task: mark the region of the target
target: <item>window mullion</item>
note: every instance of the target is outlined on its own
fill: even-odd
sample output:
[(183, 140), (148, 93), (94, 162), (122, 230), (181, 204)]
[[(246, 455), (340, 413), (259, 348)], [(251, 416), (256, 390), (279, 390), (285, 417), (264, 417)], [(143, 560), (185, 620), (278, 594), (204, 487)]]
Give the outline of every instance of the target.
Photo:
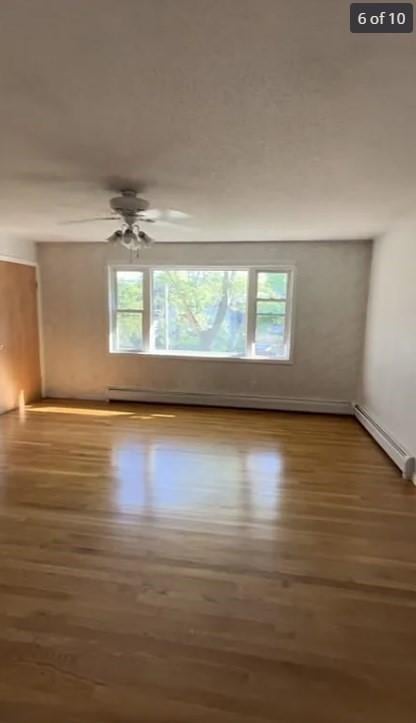
[(286, 353), (289, 353), (289, 349), (291, 341), (290, 336), (291, 332), (292, 314), (292, 307), (293, 285), (293, 272), (287, 272), (287, 277), (285, 313), (284, 332), (284, 348)]
[(246, 354), (249, 358), (255, 356), (255, 343), (256, 321), (256, 306), (257, 284), (257, 271), (254, 269), (249, 269), (248, 274), (248, 287), (247, 310), (247, 329), (246, 350)]
[(111, 325), (110, 332), (110, 347), (111, 351), (116, 351), (118, 348), (117, 319), (117, 293), (116, 276), (116, 272), (113, 268), (110, 273), (111, 284), (110, 301), (110, 321)]
[(151, 333), (150, 335), (151, 327), (151, 280), (150, 276), (151, 272), (149, 268), (143, 270), (143, 342), (143, 348), (145, 352), (151, 352)]

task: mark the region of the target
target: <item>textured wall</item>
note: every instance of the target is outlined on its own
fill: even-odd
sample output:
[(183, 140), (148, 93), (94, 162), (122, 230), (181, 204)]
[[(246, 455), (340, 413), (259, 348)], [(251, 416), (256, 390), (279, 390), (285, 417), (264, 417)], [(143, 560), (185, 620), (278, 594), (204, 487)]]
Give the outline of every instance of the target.
[(294, 363), (290, 365), (251, 362), (178, 359), (110, 354), (108, 350), (109, 326), (108, 316), (107, 267), (109, 263), (126, 263), (128, 257), (123, 251), (101, 244), (39, 244), (43, 308), (46, 394), (54, 396), (79, 397), (101, 397), (108, 386), (133, 386), (148, 390), (242, 394), (351, 401), (356, 395), (362, 352), (371, 246), (369, 242), (303, 243), (201, 244), (160, 244), (147, 251), (145, 258), (148, 263), (201, 264), (265, 264), (294, 263), (296, 267), (294, 346)]
[(412, 455), (416, 456), (416, 242), (416, 215), (402, 221), (386, 236), (375, 243), (370, 285), (367, 329), (362, 381), (361, 402), (380, 425), (387, 431)]
[(102, 224), (60, 225), (67, 220), (106, 215), (108, 179), (120, 174), (128, 186), (146, 180), (150, 202), (154, 207), (179, 209), (191, 215), (192, 233), (160, 226), (157, 237), (167, 241), (280, 239), (299, 240), (373, 237), (387, 228), (416, 185), (415, 35), (382, 37), (350, 34), (347, 0), (91, 0), (1, 0), (0, 65), (6, 77), (1, 85), (1, 224), (41, 240), (101, 241), (106, 231)]

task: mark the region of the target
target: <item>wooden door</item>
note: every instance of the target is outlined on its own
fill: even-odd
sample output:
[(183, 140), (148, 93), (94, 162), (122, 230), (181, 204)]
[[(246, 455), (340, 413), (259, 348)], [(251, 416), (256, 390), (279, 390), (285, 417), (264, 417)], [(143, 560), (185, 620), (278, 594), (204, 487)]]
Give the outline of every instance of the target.
[(32, 266), (0, 261), (0, 413), (16, 408), (23, 399), (28, 402), (40, 397), (41, 391), (38, 322), (36, 269)]

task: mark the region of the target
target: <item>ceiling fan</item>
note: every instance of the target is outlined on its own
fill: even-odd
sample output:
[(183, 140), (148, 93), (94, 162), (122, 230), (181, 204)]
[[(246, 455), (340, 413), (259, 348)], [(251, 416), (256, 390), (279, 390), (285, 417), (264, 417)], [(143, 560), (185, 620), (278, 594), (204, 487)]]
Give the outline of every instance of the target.
[(64, 222), (66, 224), (87, 223), (97, 221), (110, 221), (121, 220), (121, 227), (117, 229), (106, 240), (111, 243), (120, 243), (131, 251), (138, 253), (142, 247), (150, 246), (154, 241), (147, 233), (140, 228), (140, 223), (152, 223), (167, 226), (174, 226), (189, 231), (191, 227), (180, 226), (174, 221), (189, 218), (188, 214), (177, 210), (171, 209), (162, 210), (149, 207), (149, 202), (137, 195), (138, 191), (131, 189), (122, 189), (119, 194), (109, 200), (112, 215)]

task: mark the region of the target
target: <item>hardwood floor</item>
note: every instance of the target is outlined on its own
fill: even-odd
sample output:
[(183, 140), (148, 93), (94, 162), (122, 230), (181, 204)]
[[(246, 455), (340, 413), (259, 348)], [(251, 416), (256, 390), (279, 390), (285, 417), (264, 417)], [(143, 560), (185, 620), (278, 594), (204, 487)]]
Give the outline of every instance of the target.
[(179, 407), (46, 401), (27, 410), (25, 419), (16, 411), (0, 418), (0, 723), (349, 723), (414, 723), (416, 716), (416, 493), (352, 418)]

